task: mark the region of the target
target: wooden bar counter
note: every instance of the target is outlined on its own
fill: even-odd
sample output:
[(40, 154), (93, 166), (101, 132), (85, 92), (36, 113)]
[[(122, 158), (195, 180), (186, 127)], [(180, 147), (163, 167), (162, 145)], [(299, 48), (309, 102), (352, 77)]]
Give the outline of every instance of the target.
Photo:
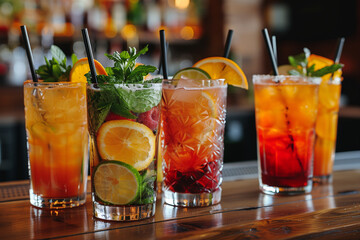
[[(183, 208), (170, 206), (162, 203), (161, 198), (158, 199), (155, 217), (149, 219), (135, 222), (114, 222), (98, 220), (93, 217), (91, 200), (89, 192), (86, 205), (81, 207), (63, 210), (45, 210), (32, 207), (29, 202), (28, 196), (22, 196), (21, 191), (28, 191), (28, 181), (0, 183), (0, 239), (47, 239), (51, 238), (64, 239), (204, 239), (346, 239), (360, 239), (360, 169), (353, 170), (337, 171), (334, 174), (333, 184), (315, 186), (311, 194), (292, 196), (273, 196), (265, 195), (259, 192), (257, 179), (250, 179), (224, 182), (221, 204), (202, 208)], [(12, 194), (21, 196), (7, 196)]]

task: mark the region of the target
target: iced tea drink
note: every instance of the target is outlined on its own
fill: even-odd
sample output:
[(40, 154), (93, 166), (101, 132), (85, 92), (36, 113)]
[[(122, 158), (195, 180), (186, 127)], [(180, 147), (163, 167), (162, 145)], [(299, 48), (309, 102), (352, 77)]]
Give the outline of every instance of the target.
[(312, 188), (313, 160), (315, 137), (315, 126), (317, 114), (318, 102), (318, 90), (321, 79), (317, 78), (309, 78), (293, 76), (283, 76), (255, 75), (253, 77), (255, 101), (256, 125), (258, 144), (259, 178), (260, 188), (264, 193), (273, 194), (294, 194), (310, 192)]
[(330, 182), (331, 180), (335, 152), (337, 131), (337, 125), (339, 106), (341, 91), (341, 78), (336, 78), (332, 80), (326, 80), (321, 83), (319, 89), (319, 102), (318, 115), (316, 125), (315, 156), (314, 154), (314, 174), (313, 182), (323, 183)]
[(25, 81), (24, 86), (25, 119), (28, 147), (28, 155), (30, 178), (30, 201), (33, 206), (44, 208), (65, 208), (78, 206), (85, 203), (86, 197), (86, 190), (88, 171), (88, 141), (86, 100), (85, 91), (86, 87), (85, 83), (59, 82), (39, 82)]
[(221, 199), (221, 192), (223, 157), (223, 147), (226, 107), (227, 86), (223, 80), (207, 80), (175, 79), (175, 80), (163, 80), (163, 93), (161, 109), (161, 138), (164, 181), (163, 184), (163, 196), (165, 203), (177, 206), (206, 206), (219, 203)]

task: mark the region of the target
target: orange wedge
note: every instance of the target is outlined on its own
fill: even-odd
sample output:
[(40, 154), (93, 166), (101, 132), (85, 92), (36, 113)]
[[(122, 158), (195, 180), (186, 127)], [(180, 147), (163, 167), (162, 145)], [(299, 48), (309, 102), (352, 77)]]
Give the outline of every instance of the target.
[[(308, 67), (311, 67), (314, 63), (315, 65), (315, 71), (324, 67), (334, 64), (334, 61), (330, 59), (318, 55), (312, 54), (308, 57)], [(342, 71), (340, 68), (339, 70), (335, 72), (333, 77), (336, 78), (338, 77), (341, 78), (342, 72)], [(331, 75), (332, 74), (327, 74), (322, 77), (323, 80), (326, 81), (330, 79)]]
[[(69, 80), (72, 82), (87, 82), (86, 76), (84, 75), (90, 71), (90, 69), (87, 58), (81, 58), (73, 66), (69, 76)], [(107, 75), (105, 68), (101, 65), (101, 63), (96, 60), (94, 60), (95, 67), (97, 74), (102, 75)]]
[(315, 71), (322, 68), (326, 66), (330, 66), (330, 65), (334, 64), (334, 61), (330, 59), (317, 55), (313, 54), (311, 54), (308, 58), (308, 65), (309, 67), (315, 64)]
[(99, 152), (102, 159), (120, 161), (129, 164), (139, 171), (147, 168), (154, 159), (156, 149), (155, 144), (156, 138), (152, 130), (143, 124), (126, 120), (114, 120), (103, 123), (98, 132), (97, 141)]
[(221, 78), (225, 79), (226, 83), (230, 85), (246, 89), (248, 89), (248, 83), (246, 77), (244, 73), (238, 65), (233, 61), (229, 59), (222, 57), (211, 57), (200, 60), (192, 66), (201, 69), (208, 73), (212, 79), (217, 79)]

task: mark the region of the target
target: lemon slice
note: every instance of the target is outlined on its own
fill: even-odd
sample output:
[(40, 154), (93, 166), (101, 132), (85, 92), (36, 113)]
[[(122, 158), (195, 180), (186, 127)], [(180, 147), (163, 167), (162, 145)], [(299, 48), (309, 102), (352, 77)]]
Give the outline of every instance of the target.
[(173, 79), (201, 79), (199, 80), (207, 79), (211, 79), (210, 75), (205, 71), (199, 68), (193, 67), (188, 67), (190, 68), (185, 68), (181, 70), (174, 74)]
[(156, 138), (152, 130), (143, 124), (126, 120), (112, 120), (104, 123), (99, 129), (97, 139), (97, 145), (101, 159), (122, 161), (132, 166), (139, 171), (147, 168), (154, 159), (156, 147), (155, 140)]
[(125, 163), (117, 161), (104, 161), (95, 168), (93, 178), (93, 182), (96, 196), (100, 198), (103, 202), (108, 203), (119, 205), (128, 204), (132, 202), (137, 199), (140, 192), (140, 182), (141, 177), (137, 170), (131, 166)]
[(201, 69), (208, 73), (212, 79), (217, 79), (221, 78), (225, 79), (226, 83), (230, 85), (243, 88), (248, 90), (248, 83), (246, 77), (244, 73), (238, 65), (233, 61), (229, 59), (222, 57), (211, 57), (200, 60), (192, 66)]
[[(90, 71), (90, 69), (87, 58), (80, 58), (74, 65), (70, 73), (69, 78), (71, 82), (87, 82), (86, 76), (84, 75)], [(101, 63), (96, 60), (94, 60), (94, 63), (97, 74), (102, 75), (107, 75), (105, 68), (101, 65)]]

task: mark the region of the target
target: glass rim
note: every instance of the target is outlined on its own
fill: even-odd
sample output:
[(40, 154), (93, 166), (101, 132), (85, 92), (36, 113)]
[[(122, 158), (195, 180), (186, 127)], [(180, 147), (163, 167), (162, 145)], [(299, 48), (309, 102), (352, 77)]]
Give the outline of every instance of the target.
[(227, 85), (226, 80), (223, 78), (220, 78), (216, 79), (163, 79), (162, 84), (164, 86), (175, 86), (177, 87), (178, 82), (187, 82), (191, 83), (194, 82), (201, 83), (197, 86), (191, 86), (191, 88), (195, 88), (212, 87), (226, 87)]
[[(252, 76), (252, 80), (253, 84), (263, 84), (270, 85), (282, 83), (284, 80), (288, 80), (293, 81), (298, 84), (302, 84), (306, 85), (311, 84), (318, 85), (321, 83), (322, 79), (321, 77), (309, 77), (305, 76), (287, 75), (276, 75), (278, 76), (267, 74), (257, 74)], [(266, 80), (270, 80), (273, 82), (263, 82)], [(283, 83), (283, 85), (288, 85), (292, 83), (290, 83)], [(301, 82), (295, 82), (299, 80), (305, 80)]]
[(36, 86), (40, 85), (45, 86), (55, 85), (58, 86), (75, 85), (82, 85), (87, 83), (85, 82), (69, 82), (71, 81), (64, 82), (66, 81), (58, 82), (45, 82), (41, 81), (35, 82), (32, 80), (25, 80), (23, 84), (24, 86), (29, 85)]

